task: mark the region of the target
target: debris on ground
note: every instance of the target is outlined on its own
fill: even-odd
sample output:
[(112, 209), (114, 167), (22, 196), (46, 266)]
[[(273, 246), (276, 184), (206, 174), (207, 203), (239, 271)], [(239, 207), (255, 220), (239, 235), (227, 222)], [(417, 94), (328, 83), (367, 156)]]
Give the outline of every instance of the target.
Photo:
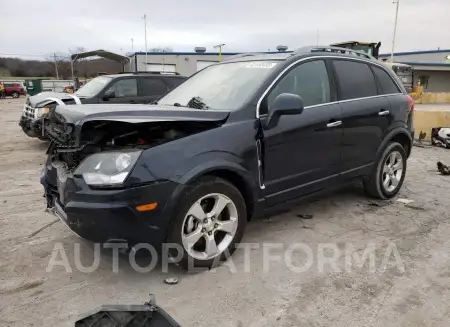
[(402, 198), (400, 198), (396, 200), (397, 202), (402, 203), (406, 205), (406, 204), (410, 204), (415, 201), (413, 200)]
[(172, 285), (178, 284), (178, 278), (174, 277), (168, 277), (170, 278), (166, 278), (164, 281), (165, 284)]
[(450, 175), (450, 167), (446, 165), (439, 161), (438, 163), (437, 161), (437, 167), (439, 172), (443, 175)]
[(390, 201), (370, 201), (366, 204), (370, 206), (380, 207), (384, 207), (393, 203)]
[(432, 144), (433, 145), (446, 148), (450, 148), (450, 128), (444, 128), (438, 127), (440, 128), (432, 128), (431, 142)]
[(431, 146), (432, 145), (427, 144), (423, 142), (426, 136), (426, 133), (421, 131), (420, 132), (418, 140), (414, 140), (413, 145), (416, 146), (424, 148), (427, 148)]
[(51, 226), (59, 221), (59, 219), (56, 219), (51, 222), (45, 225), (32, 233), (27, 237), (30, 238), (35, 236), (44, 230)]
[(297, 215), (299, 218), (306, 219), (312, 219), (314, 216), (311, 214), (299, 214)]
[(423, 206), (416, 204), (405, 204), (405, 207), (415, 210), (424, 211), (426, 210)]

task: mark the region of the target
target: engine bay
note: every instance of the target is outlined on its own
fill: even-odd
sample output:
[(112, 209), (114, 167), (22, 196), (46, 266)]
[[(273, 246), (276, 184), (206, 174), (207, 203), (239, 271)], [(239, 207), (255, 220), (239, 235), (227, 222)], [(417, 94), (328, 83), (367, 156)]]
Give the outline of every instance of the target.
[(79, 141), (76, 143), (76, 131), (74, 127), (59, 120), (55, 122), (47, 121), (44, 125), (51, 141), (48, 153), (52, 155), (52, 161), (64, 162), (69, 171), (73, 171), (80, 163), (84, 158), (91, 154), (106, 151), (141, 149), (147, 149), (216, 127), (218, 122), (190, 121), (173, 121), (132, 123), (120, 121), (89, 121), (82, 125), (82, 129), (79, 133)]

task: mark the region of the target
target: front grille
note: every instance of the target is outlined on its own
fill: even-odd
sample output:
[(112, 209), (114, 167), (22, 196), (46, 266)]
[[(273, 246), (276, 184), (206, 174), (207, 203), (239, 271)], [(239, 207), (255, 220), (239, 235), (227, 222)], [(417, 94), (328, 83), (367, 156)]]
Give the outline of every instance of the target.
[(36, 119), (36, 110), (38, 110), (34, 108), (29, 105), (28, 102), (24, 106), (22, 115), (27, 118), (30, 119)]

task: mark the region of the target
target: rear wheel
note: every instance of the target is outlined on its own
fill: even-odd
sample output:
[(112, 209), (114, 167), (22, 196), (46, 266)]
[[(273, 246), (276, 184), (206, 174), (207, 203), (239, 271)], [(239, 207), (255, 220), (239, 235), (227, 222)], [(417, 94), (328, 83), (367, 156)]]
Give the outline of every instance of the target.
[(231, 255), (240, 241), (244, 232), (247, 219), (247, 214), (244, 200), (240, 192), (231, 183), (219, 178), (212, 177), (202, 179), (192, 186), (182, 197), (181, 202), (171, 223), (171, 228), (168, 234), (167, 242), (178, 244), (182, 251), (182, 258), (179, 264), (186, 269), (201, 267), (211, 268), (227, 258), (227, 255)]
[(20, 95), (19, 92), (15, 91), (13, 92), (12, 93), (12, 97), (15, 98), (19, 98)]
[(382, 199), (389, 199), (396, 195), (399, 191), (404, 181), (407, 164), (407, 155), (405, 150), (398, 142), (390, 142), (380, 157), (376, 166), (372, 174), (363, 181), (366, 192), (371, 196)]

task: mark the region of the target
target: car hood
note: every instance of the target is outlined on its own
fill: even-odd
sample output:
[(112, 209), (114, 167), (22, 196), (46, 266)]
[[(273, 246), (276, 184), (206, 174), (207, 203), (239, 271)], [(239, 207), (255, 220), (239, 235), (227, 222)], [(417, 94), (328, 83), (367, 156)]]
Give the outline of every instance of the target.
[(54, 98), (64, 100), (72, 100), (73, 98), (72, 96), (66, 93), (50, 92), (42, 92), (28, 98), (29, 102), (32, 107), (36, 107), (38, 105), (44, 105), (48, 103), (46, 102), (51, 102), (53, 101), (48, 99), (50, 98)]
[(64, 122), (76, 125), (81, 125), (88, 121), (100, 120), (109, 121), (119, 121), (131, 123), (157, 122), (160, 121), (221, 121), (226, 119), (231, 111), (215, 110), (203, 110), (172, 106), (154, 105), (96, 104), (86, 105), (76, 105), (58, 106), (54, 112), (63, 118)]

